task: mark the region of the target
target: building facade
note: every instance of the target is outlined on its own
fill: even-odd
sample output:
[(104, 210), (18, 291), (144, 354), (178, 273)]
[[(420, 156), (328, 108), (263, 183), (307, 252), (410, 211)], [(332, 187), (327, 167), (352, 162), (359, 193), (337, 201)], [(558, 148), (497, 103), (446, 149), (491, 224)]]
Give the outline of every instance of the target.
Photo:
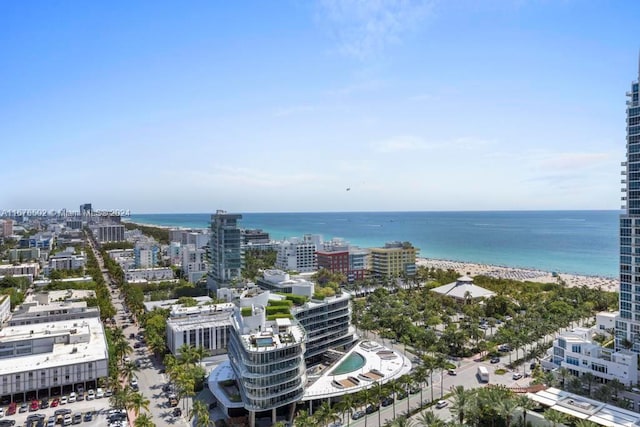
[(235, 305), (231, 303), (188, 307), (176, 305), (171, 307), (170, 315), (167, 321), (167, 346), (172, 353), (177, 356), (182, 345), (190, 345), (197, 348), (201, 346), (208, 350), (210, 355), (226, 353), (229, 339), (229, 332), (231, 324), (231, 318)]
[(316, 252), (318, 268), (322, 268), (328, 270), (333, 273), (339, 273), (344, 274), (346, 278), (349, 273), (350, 262), (348, 250), (338, 251), (329, 251), (321, 250)]
[(120, 242), (125, 240), (124, 233), (125, 233), (125, 229), (124, 225), (120, 224), (102, 224), (97, 227), (97, 238), (98, 242), (102, 243), (115, 242)]
[(136, 246), (133, 251), (134, 253), (134, 264), (135, 268), (152, 268), (158, 265), (160, 251), (158, 246), (153, 245), (143, 246)]
[(208, 268), (206, 253), (206, 250), (202, 248), (198, 248), (193, 244), (188, 244), (181, 247), (181, 265), (183, 277), (191, 283), (197, 283), (200, 279), (206, 275)]
[(5, 327), (0, 338), (0, 397), (6, 401), (26, 401), (50, 396), (67, 394), (81, 386), (85, 389), (96, 388), (99, 379), (108, 375), (108, 354), (104, 330), (99, 318), (84, 319)]
[(218, 210), (211, 218), (210, 262), (209, 285), (211, 288), (216, 289), (223, 287), (228, 287), (233, 280), (241, 278), (241, 271), (244, 259), (243, 254), (241, 232), (238, 222), (243, 216), (239, 214), (230, 214), (222, 210)]
[(639, 79), (631, 83), (631, 91), (627, 92), (626, 127), (626, 161), (622, 162), (623, 188), (625, 205), (621, 206), (625, 211), (620, 218), (620, 278), (619, 301), (619, 317), (616, 323), (616, 332), (615, 345), (616, 349), (629, 348), (636, 353), (640, 353), (640, 98), (639, 82), (640, 78), (639, 68)]
[(372, 274), (378, 277), (385, 277), (390, 278), (395, 277), (399, 277), (403, 275), (412, 276), (416, 274), (416, 259), (419, 249), (415, 248), (408, 242), (393, 242), (385, 244), (382, 248), (370, 248), (371, 264), (371, 270)]
[(603, 347), (593, 340), (594, 331), (586, 328), (575, 328), (571, 331), (563, 332), (554, 341), (547, 361), (552, 364), (542, 366), (549, 369), (560, 368), (565, 368), (573, 375), (579, 377), (587, 373), (592, 374), (598, 383), (606, 383), (615, 379), (628, 386), (636, 385), (638, 380), (637, 361), (637, 355), (628, 350), (617, 351), (613, 349)]
[(315, 271), (318, 269), (316, 251), (321, 247), (322, 241), (321, 237), (316, 235), (305, 235), (301, 238), (294, 238), (283, 241), (278, 245), (275, 267), (282, 270), (289, 271), (296, 271), (302, 273)]

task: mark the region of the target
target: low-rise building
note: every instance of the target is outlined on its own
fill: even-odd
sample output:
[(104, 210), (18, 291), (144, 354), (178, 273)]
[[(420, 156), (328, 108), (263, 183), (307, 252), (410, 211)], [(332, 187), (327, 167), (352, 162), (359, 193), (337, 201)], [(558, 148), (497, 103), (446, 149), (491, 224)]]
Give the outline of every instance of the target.
[(52, 270), (75, 270), (84, 268), (86, 264), (86, 257), (84, 252), (77, 254), (73, 254), (73, 248), (69, 251), (65, 251), (56, 254), (49, 257), (49, 261), (48, 270), (45, 274), (49, 274)]
[(161, 281), (174, 279), (174, 271), (170, 268), (147, 268), (145, 269), (132, 269), (124, 271), (125, 275), (125, 280), (128, 282), (144, 282)]
[(87, 319), (4, 327), (0, 338), (0, 397), (6, 401), (28, 401), (27, 397), (36, 398), (66, 394), (80, 386), (86, 389), (96, 388), (99, 379), (108, 375), (108, 353), (104, 330), (99, 318), (85, 318)]
[(167, 346), (172, 353), (177, 356), (182, 345), (190, 345), (194, 347), (203, 347), (212, 355), (226, 353), (229, 337), (229, 330), (231, 323), (231, 315), (235, 307), (234, 303), (221, 303), (223, 304), (201, 305), (190, 307), (175, 304), (171, 308), (166, 328), (167, 336)]
[(301, 238), (292, 238), (281, 242), (277, 249), (277, 254), (275, 266), (281, 270), (303, 272), (311, 272), (317, 270), (317, 259), (316, 252), (322, 244), (322, 237), (318, 235), (305, 235)]
[(30, 295), (13, 313), (8, 323), (11, 326), (27, 325), (51, 322), (74, 320), (90, 318), (99, 318), (100, 313), (98, 307), (88, 307), (84, 299), (88, 298), (95, 297), (95, 291), (77, 290), (67, 290), (63, 291), (53, 291), (34, 294)]
[(154, 267), (158, 265), (159, 247), (155, 245), (142, 245), (140, 246), (136, 246), (133, 251), (134, 255), (134, 264), (135, 268), (149, 268)]
[(41, 253), (39, 248), (34, 247), (32, 248), (28, 248), (20, 249), (16, 248), (8, 250), (8, 257), (10, 262), (19, 262), (19, 263), (31, 261), (36, 261), (40, 259)]
[(21, 263), (23, 264), (12, 265), (10, 264), (0, 265), (0, 276), (9, 276), (26, 275), (30, 275), (33, 277), (37, 277), (40, 271), (40, 267), (38, 263)]
[(637, 355), (628, 350), (616, 351), (610, 348), (605, 348), (593, 340), (593, 336), (597, 333), (597, 329), (575, 328), (573, 330), (561, 333), (553, 342), (553, 346), (550, 350), (542, 365), (546, 369), (566, 368), (572, 374), (579, 377), (587, 373), (593, 374), (597, 382), (604, 383), (615, 379), (628, 386), (638, 383)]

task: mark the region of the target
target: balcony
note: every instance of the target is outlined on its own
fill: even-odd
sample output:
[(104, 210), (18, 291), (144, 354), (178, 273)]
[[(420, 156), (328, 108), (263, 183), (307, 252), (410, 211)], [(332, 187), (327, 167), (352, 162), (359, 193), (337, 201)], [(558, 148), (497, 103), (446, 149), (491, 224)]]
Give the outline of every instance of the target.
[(622, 167), (626, 167), (628, 164), (628, 162), (626, 161), (622, 161), (621, 164)]
[(621, 170), (621, 175), (624, 176), (628, 175), (627, 174), (627, 171), (623, 170), (622, 172)]
[(621, 182), (621, 184), (626, 184), (627, 182), (627, 180), (626, 179), (622, 179)]

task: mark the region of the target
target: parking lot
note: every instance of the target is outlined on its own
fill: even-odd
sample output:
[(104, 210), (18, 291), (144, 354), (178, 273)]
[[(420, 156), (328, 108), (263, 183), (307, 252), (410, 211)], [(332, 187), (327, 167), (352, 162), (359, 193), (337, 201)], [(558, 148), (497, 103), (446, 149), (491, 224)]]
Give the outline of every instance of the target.
[[(107, 416), (110, 406), (108, 397), (99, 399), (79, 401), (53, 407), (50, 406), (45, 409), (40, 409), (33, 411), (27, 410), (21, 413), (17, 411), (12, 415), (6, 415), (7, 407), (4, 407), (5, 415), (1, 420), (15, 420), (15, 426), (23, 426), (27, 424), (27, 419), (30, 415), (39, 414), (44, 415), (43, 425), (47, 427), (47, 422), (50, 417), (55, 415), (56, 410), (70, 410), (72, 416), (77, 413), (82, 413), (82, 421), (77, 424), (82, 424), (87, 427), (94, 426), (103, 426), (107, 424)], [(91, 421), (84, 421), (84, 417), (87, 412), (93, 412), (94, 415)]]

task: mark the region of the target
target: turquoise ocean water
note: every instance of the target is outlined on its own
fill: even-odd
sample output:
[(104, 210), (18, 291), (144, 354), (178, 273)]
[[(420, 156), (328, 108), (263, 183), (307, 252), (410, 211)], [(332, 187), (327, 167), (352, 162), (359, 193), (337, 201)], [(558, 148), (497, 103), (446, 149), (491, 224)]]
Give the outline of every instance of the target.
[[(618, 211), (485, 211), (481, 212), (356, 212), (334, 213), (245, 213), (241, 222), (242, 228), (260, 228), (269, 232), (274, 239), (299, 236), (306, 233), (322, 234), (326, 240), (340, 236), (357, 246), (368, 247), (380, 246), (389, 241), (410, 241), (420, 249), (420, 256), (424, 257), (538, 269), (552, 271), (611, 277), (618, 277)], [(199, 214), (132, 214), (129, 219), (134, 222), (167, 226), (199, 228), (207, 228), (211, 213)]]

